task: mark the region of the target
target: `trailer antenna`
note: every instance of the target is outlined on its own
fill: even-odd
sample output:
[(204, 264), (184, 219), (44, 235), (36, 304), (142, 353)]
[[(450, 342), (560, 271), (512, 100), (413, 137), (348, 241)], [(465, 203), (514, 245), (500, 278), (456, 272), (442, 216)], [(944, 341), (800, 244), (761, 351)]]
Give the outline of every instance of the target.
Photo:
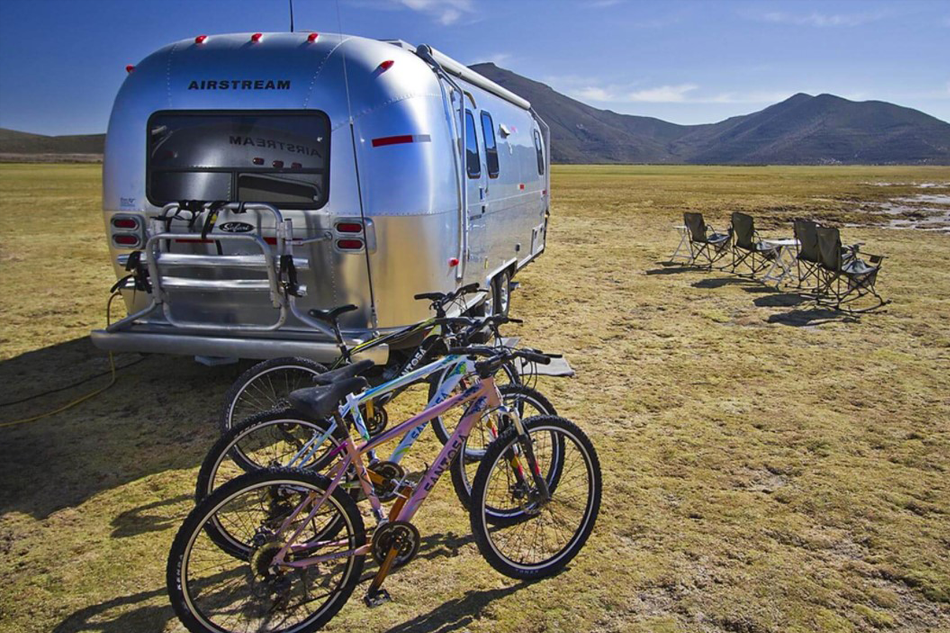
[(288, 0), (289, 4), (290, 24), (290, 32), (293, 33), (294, 31), (294, 11), (293, 0)]

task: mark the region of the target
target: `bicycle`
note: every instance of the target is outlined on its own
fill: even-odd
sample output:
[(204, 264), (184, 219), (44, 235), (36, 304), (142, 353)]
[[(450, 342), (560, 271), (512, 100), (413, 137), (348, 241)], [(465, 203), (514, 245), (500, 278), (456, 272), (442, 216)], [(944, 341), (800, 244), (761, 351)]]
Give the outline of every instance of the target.
[[(352, 305), (339, 306), (330, 310), (311, 310), (309, 315), (327, 324), (333, 329), (341, 354), (329, 367), (303, 357), (283, 357), (260, 362), (243, 372), (226, 393), (224, 406), (219, 416), (219, 425), (223, 434), (241, 421), (256, 413), (286, 406), (286, 397), (291, 391), (311, 385), (314, 377), (352, 362), (352, 357), (380, 345), (406, 341), (420, 336), (423, 340), (382, 375), (384, 381), (406, 373), (432, 357), (432, 351), (446, 334), (451, 334), (456, 320), (447, 316), (447, 308), (455, 303), (460, 312), (464, 310), (464, 305), (458, 303), (466, 295), (483, 292), (476, 282), (459, 288), (451, 293), (432, 292), (415, 295), (415, 300), (428, 300), (435, 316), (388, 334), (370, 339), (350, 348), (346, 344), (339, 325), (339, 316), (359, 308)], [(384, 429), (387, 422), (384, 402), (370, 403), (365, 415), (369, 431), (374, 435)], [(509, 382), (520, 383), (520, 377), (513, 366), (505, 369)], [(498, 338), (499, 334), (496, 328), (489, 334)]]
[[(176, 615), (192, 633), (261, 629), (310, 633), (329, 621), (345, 603), (360, 580), (367, 554), (380, 564), (363, 599), (372, 607), (389, 599), (382, 585), (390, 570), (408, 563), (420, 549), (420, 534), (411, 521), (437, 482), (458, 454), (466, 438), (486, 407), (502, 407), (493, 376), (503, 362), (518, 358), (544, 363), (549, 358), (533, 351), (464, 350), (475, 363), (478, 383), (357, 446), (350, 436), (334, 451), (342, 457), (326, 476), (299, 469), (267, 469), (245, 474), (218, 489), (194, 508), (175, 535), (166, 570), (167, 589)], [(512, 423), (488, 448), (474, 480), (470, 520), (478, 549), (494, 569), (512, 578), (535, 579), (555, 574), (578, 554), (591, 534), (599, 512), (602, 484), (599, 461), (589, 438), (572, 422), (552, 415), (525, 419), (509, 410)], [(466, 405), (468, 410), (435, 461), (417, 483), (401, 482), (394, 507), (385, 515), (362, 458), (370, 449), (453, 408)], [(362, 377), (346, 377), (327, 386), (312, 388), (309, 401), (319, 418), (338, 414), (338, 405), (367, 385)], [(221, 551), (215, 543), (207, 544), (206, 524), (215, 517), (243, 532), (240, 558)], [(377, 524), (369, 538), (357, 505), (341, 485), (351, 468), (356, 474)], [(546, 440), (555, 434), (564, 444), (565, 476), (542, 475), (553, 444)], [(489, 504), (511, 508), (511, 521), (489, 530), (484, 511)]]
[[(361, 414), (364, 403), (402, 388), (427, 376), (443, 372), (446, 378), (426, 407), (432, 407), (448, 399), (467, 377), (476, 374), (473, 361), (457, 355), (449, 355), (390, 382), (365, 391), (357, 396), (348, 396), (334, 416), (320, 418), (306, 401), (310, 390), (294, 391), (289, 398), (296, 408), (266, 412), (248, 419), (218, 439), (203, 461), (196, 483), (195, 499), (198, 504), (224, 482), (246, 472), (276, 466), (304, 468), (318, 473), (332, 464), (335, 450), (350, 437), (344, 420), (351, 419), (363, 442), (370, 439)], [(493, 409), (486, 411), (476, 430), (467, 437), (459, 458), (450, 467), (452, 484), (463, 507), (469, 508), (472, 475), (470, 467), (481, 458), (488, 443), (510, 424), (503, 411)], [(369, 476), (381, 499), (386, 502), (395, 499), (397, 484), (408, 475), (400, 462), (433, 419), (408, 430), (386, 460), (377, 460), (375, 450), (370, 450)], [(522, 418), (527, 407), (539, 415), (556, 415), (556, 410), (542, 394), (526, 386), (509, 384), (500, 387), (499, 392), (507, 408), (514, 407)], [(323, 385), (358, 375), (372, 366), (372, 361), (362, 361), (317, 377)], [(232, 551), (226, 527), (216, 523), (209, 527), (211, 538), (223, 548)], [(346, 487), (358, 488), (358, 484), (352, 476)], [(492, 319), (508, 319), (499, 314)], [(552, 469), (560, 463), (552, 459)]]

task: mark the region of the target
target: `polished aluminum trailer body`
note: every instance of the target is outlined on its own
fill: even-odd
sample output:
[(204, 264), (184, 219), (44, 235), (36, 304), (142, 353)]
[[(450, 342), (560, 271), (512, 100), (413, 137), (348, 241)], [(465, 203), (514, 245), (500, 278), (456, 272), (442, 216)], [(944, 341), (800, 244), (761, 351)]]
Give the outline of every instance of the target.
[[(132, 319), (92, 334), (101, 349), (251, 358), (297, 355), (325, 361), (338, 354), (331, 337), (305, 316), (306, 310), (352, 303), (361, 308), (342, 319), (346, 337), (358, 340), (426, 318), (427, 304), (412, 299), (417, 292), (448, 291), (473, 280), (487, 285), (503, 271), (511, 276), (544, 250), (549, 202), (549, 157), (547, 127), (524, 100), (428, 47), (329, 34), (285, 33), (215, 35), (171, 44), (146, 58), (130, 72), (117, 97), (108, 129), (103, 174), (103, 209), (116, 275), (123, 278), (129, 253), (147, 249), (154, 291), (135, 290), (128, 282), (121, 291)], [(211, 227), (204, 212), (195, 223), (156, 221), (163, 209), (185, 199), (245, 201), (220, 209)], [(287, 311), (287, 298), (274, 297), (273, 275), (279, 252), (290, 247), (301, 292)], [(385, 363), (385, 346), (372, 357)], [(494, 135), (495, 157), (486, 147)]]

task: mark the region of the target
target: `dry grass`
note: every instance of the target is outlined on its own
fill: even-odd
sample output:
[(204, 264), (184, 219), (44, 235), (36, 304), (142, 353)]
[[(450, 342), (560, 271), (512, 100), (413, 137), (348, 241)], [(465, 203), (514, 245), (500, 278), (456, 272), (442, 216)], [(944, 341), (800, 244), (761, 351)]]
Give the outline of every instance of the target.
[[(840, 222), (866, 222), (861, 204), (915, 191), (911, 183), (950, 181), (948, 168), (560, 167), (554, 173), (555, 206), (548, 253), (522, 274), (514, 310), (528, 321), (520, 330), (525, 342), (567, 353), (579, 377), (541, 384), (561, 411), (588, 429), (603, 461), (606, 489), (600, 522), (586, 549), (564, 574), (531, 586), (500, 577), (479, 557), (450, 486), (441, 483), (417, 522), (425, 539), (420, 559), (386, 581), (394, 602), (370, 612), (354, 598), (327, 630), (407, 631), (783, 631), (950, 630), (950, 271), (945, 264), (950, 236), (912, 231), (849, 228), (845, 235), (889, 256), (879, 287), (894, 303), (883, 313), (852, 320), (810, 308), (793, 295), (712, 273), (660, 266), (678, 239), (671, 228), (685, 208), (700, 209), (718, 226), (734, 208), (754, 212), (774, 235), (787, 234), (791, 217), (802, 214)], [(164, 596), (164, 560), (174, 531), (186, 512), (197, 466), (216, 434), (211, 418), (236, 368), (205, 369), (186, 359), (151, 357), (121, 373), (117, 388), (63, 415), (0, 432), (0, 631), (180, 631)], [(5, 402), (103, 370), (105, 361), (83, 338), (100, 321), (111, 276), (98, 209), (98, 166), (0, 166), (0, 376)], [(59, 405), (105, 380), (0, 411), (3, 420)], [(431, 440), (417, 451), (417, 464), (436, 450)], [(909, 183), (886, 189), (865, 184), (876, 181)]]

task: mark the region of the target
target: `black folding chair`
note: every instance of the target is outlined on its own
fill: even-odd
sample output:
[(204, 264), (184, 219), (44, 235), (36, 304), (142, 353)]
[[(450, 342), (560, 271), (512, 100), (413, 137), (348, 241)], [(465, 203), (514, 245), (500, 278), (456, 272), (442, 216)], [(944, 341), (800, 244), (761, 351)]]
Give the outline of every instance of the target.
[(752, 216), (739, 212), (734, 212), (731, 217), (731, 222), (733, 238), (732, 247), (732, 272), (737, 274), (738, 265), (745, 264), (749, 269), (749, 276), (753, 277), (770, 266), (777, 253), (777, 248), (760, 240), (754, 226), (754, 220)]
[(731, 228), (729, 233), (720, 233), (707, 226), (701, 213), (684, 212), (684, 223), (688, 229), (690, 252), (694, 262), (701, 256), (708, 262), (703, 267), (711, 269), (714, 263), (726, 256), (731, 238)]
[(806, 280), (814, 279), (813, 289), (817, 291), (821, 284), (820, 252), (818, 242), (818, 224), (809, 220), (798, 219), (794, 221), (794, 236), (799, 243), (796, 263), (799, 282), (797, 287), (801, 288), (806, 285)]
[[(858, 257), (858, 244), (849, 248), (842, 247), (839, 229), (820, 227), (816, 229), (819, 247), (821, 284), (817, 293), (817, 302), (832, 304), (835, 309), (856, 313), (871, 311), (889, 303), (879, 295), (874, 287), (884, 256), (866, 254), (868, 263)], [(876, 299), (877, 303), (866, 308), (856, 309), (851, 307), (853, 302), (870, 295)]]

